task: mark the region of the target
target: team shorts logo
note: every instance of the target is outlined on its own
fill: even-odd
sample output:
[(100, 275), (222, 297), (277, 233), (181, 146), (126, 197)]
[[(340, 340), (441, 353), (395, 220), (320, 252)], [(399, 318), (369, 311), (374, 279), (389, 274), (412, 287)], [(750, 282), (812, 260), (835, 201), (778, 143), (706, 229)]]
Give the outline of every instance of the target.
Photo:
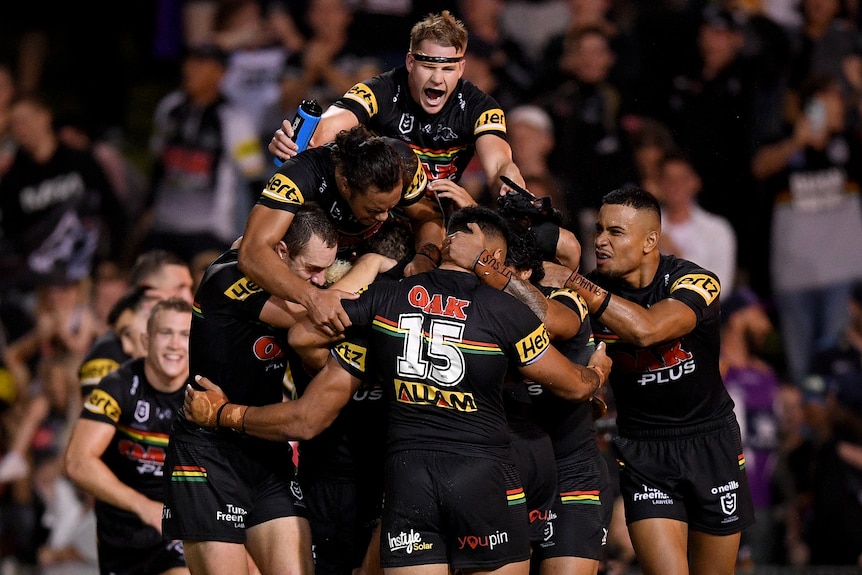
[(543, 543), (546, 543), (546, 545), (542, 545), (543, 548), (552, 546), (555, 544), (552, 542), (555, 532), (553, 519), (556, 515), (551, 516), (548, 520), (544, 525), (542, 537)]
[(399, 131), (404, 134), (410, 133), (413, 129), (415, 119), (413, 115), (407, 113), (403, 113), (400, 120), (399, 125)]
[(737, 508), (737, 493), (727, 493), (721, 496), (720, 500), (722, 511), (727, 515), (731, 515), (735, 513)]
[(481, 547), (491, 549), (493, 549), (497, 546), (509, 543), (509, 537), (507, 532), (498, 532), (493, 534), (476, 536), (477, 535), (471, 535), (464, 537), (458, 537), (459, 548), (463, 549), (467, 548), (474, 549)]
[(667, 504), (672, 505), (675, 501), (667, 494), (659, 489), (643, 485), (643, 491), (633, 494), (633, 502), (644, 501), (648, 501), (655, 505)]
[(150, 411), (150, 404), (147, 402), (142, 400), (138, 400), (134, 414), (135, 420), (142, 423), (147, 421), (149, 419)]
[(290, 481), (290, 489), (291, 493), (295, 499), (299, 500), (303, 500), (303, 493), (301, 489), (300, 484), (296, 481)]
[(670, 294), (679, 289), (685, 289), (690, 290), (700, 295), (708, 306), (720, 295), (720, 285), (716, 279), (706, 274), (687, 274), (674, 282), (670, 289)]
[(433, 543), (424, 543), (421, 539), (421, 534), (416, 532), (411, 529), (409, 533), (401, 532), (396, 535), (387, 533), (387, 540), (390, 551), (395, 551), (404, 550), (408, 555), (415, 551), (431, 550)]
[(245, 518), (248, 512), (244, 508), (228, 503), (226, 505), (226, 511), (222, 511), (220, 510), (216, 511), (216, 520), (229, 523), (233, 523), (233, 527), (238, 528), (245, 528)]

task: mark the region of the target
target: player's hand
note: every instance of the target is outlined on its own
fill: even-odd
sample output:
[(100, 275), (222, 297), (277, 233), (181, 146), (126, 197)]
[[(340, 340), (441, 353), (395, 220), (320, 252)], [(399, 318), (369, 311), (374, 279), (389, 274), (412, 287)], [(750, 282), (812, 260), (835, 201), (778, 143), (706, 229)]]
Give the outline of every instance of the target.
[(447, 235), (443, 242), (442, 252), (444, 260), (447, 260), (467, 270), (472, 270), (477, 258), (485, 249), (485, 237), (477, 223), (468, 223), (470, 233), (462, 232), (457, 232)]
[(142, 522), (154, 528), (161, 534), (162, 532), (162, 527), (163, 503), (158, 501), (148, 500), (143, 510), (140, 510), (138, 514)]
[(517, 182), (506, 176), (501, 176), (501, 180), (502, 184), (499, 192), (499, 196), (505, 196), (508, 194), (522, 194), (529, 198), (535, 199), (534, 195), (526, 189), (524, 181), (523, 183), (523, 178), (518, 178), (522, 181)]
[(275, 131), (274, 135), (268, 146), (268, 151), (282, 161), (288, 160), (298, 154), (298, 145), (292, 140), (293, 134), (292, 121), (286, 119), (282, 121), (282, 127)]
[(438, 180), (433, 180), (428, 183), (427, 188), (431, 192), (436, 193), (439, 198), (448, 199), (452, 201), (454, 206), (458, 209), (477, 205), (477, 203), (467, 190), (453, 181), (448, 179), (442, 179)]
[(545, 270), (545, 276), (540, 282), (543, 286), (558, 288), (562, 287), (571, 275), (574, 270), (571, 268), (555, 262), (546, 261), (542, 263)]
[(204, 376), (196, 375), (195, 380), (204, 390), (200, 391), (196, 390), (190, 385), (186, 386), (184, 402), (184, 409), (185, 417), (199, 426), (213, 428), (217, 427), (217, 416), (219, 408), (229, 401), (221, 388)]
[(601, 382), (599, 387), (604, 386), (610, 373), (612, 362), (611, 358), (606, 355), (606, 344), (603, 342), (599, 342), (596, 347), (588, 362), (588, 366), (596, 366), (598, 372), (601, 376)]
[(416, 254), (413, 258), (407, 265), (404, 270), (404, 276), (408, 277), (434, 269), (436, 266), (430, 258), (420, 254)]
[(604, 399), (598, 395), (594, 395), (590, 400), (591, 412), (593, 422), (600, 419), (606, 415), (608, 410), (608, 406)]
[(341, 303), (341, 299), (357, 299), (360, 295), (330, 288), (321, 290), (315, 289), (311, 298), (307, 301), (301, 302), (308, 311), (308, 319), (320, 330), (329, 337), (342, 332), (352, 324)]

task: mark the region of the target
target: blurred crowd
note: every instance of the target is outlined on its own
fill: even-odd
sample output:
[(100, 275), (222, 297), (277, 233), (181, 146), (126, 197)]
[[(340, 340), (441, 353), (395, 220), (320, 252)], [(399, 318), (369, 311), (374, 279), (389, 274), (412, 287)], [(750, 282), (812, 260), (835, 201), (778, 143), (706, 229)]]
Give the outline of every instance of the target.
[[(429, 12), (450, 8), (469, 30), (465, 78), (493, 96), (505, 111), (513, 157), (533, 195), (550, 197), (582, 245), (581, 271), (593, 269), (592, 225), (603, 193), (633, 184), (653, 192), (663, 205), (663, 253), (672, 253), (716, 272), (722, 283), (722, 367), (742, 428), (758, 523), (743, 535), (740, 567), (862, 565), (862, 244), (862, 8), (856, 0), (261, 0), (166, 0), (127, 4), (97, 1), (82, 15), (80, 6), (21, 6), (19, 16), (0, 18), (0, 476), (0, 570), (8, 560), (49, 573), (97, 573), (91, 501), (61, 477), (66, 437), (81, 408), (79, 369), (90, 346), (109, 329), (110, 310), (132, 283), (130, 271), (141, 254), (166, 248), (187, 263), (193, 280), (243, 232), (246, 215), (275, 167), (266, 146), (284, 119), (293, 117), (301, 100), (314, 97), (324, 109), (354, 84), (403, 63), (412, 24)], [(477, 162), (458, 182), (481, 204), (491, 205), (491, 187)], [(623, 565), (634, 562), (624, 540), (613, 537), (608, 552)], [(601, 434), (614, 433), (611, 416), (601, 424)]]

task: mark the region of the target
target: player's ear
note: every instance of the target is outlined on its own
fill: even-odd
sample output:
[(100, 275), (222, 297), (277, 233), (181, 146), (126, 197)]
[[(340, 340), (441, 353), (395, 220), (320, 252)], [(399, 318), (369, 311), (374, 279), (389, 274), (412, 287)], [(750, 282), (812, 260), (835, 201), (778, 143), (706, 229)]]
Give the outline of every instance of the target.
[(286, 245), (284, 241), (279, 241), (275, 248), (275, 251), (282, 261), (288, 256), (288, 250)]
[(648, 232), (644, 239), (644, 245), (643, 249), (645, 254), (650, 252), (658, 248), (660, 234), (657, 230), (653, 230)]

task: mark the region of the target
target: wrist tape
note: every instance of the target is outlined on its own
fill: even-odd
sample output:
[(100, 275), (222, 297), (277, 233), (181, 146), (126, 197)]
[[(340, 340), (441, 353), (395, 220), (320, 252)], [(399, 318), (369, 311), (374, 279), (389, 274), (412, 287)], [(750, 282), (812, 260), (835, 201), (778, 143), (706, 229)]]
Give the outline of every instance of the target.
[(218, 409), (216, 420), (216, 427), (221, 428), (223, 427), (244, 433), (244, 422), (245, 416), (248, 406), (229, 403), (225, 403)]
[(441, 261), (441, 251), (439, 247), (431, 242), (427, 242), (421, 246), (416, 250), (416, 255), (422, 255), (431, 259), (435, 266), (439, 265)]
[(473, 264), (473, 270), (482, 282), (501, 291), (505, 289), (511, 279), (512, 272), (506, 266), (502, 264), (487, 250), (482, 250)]

